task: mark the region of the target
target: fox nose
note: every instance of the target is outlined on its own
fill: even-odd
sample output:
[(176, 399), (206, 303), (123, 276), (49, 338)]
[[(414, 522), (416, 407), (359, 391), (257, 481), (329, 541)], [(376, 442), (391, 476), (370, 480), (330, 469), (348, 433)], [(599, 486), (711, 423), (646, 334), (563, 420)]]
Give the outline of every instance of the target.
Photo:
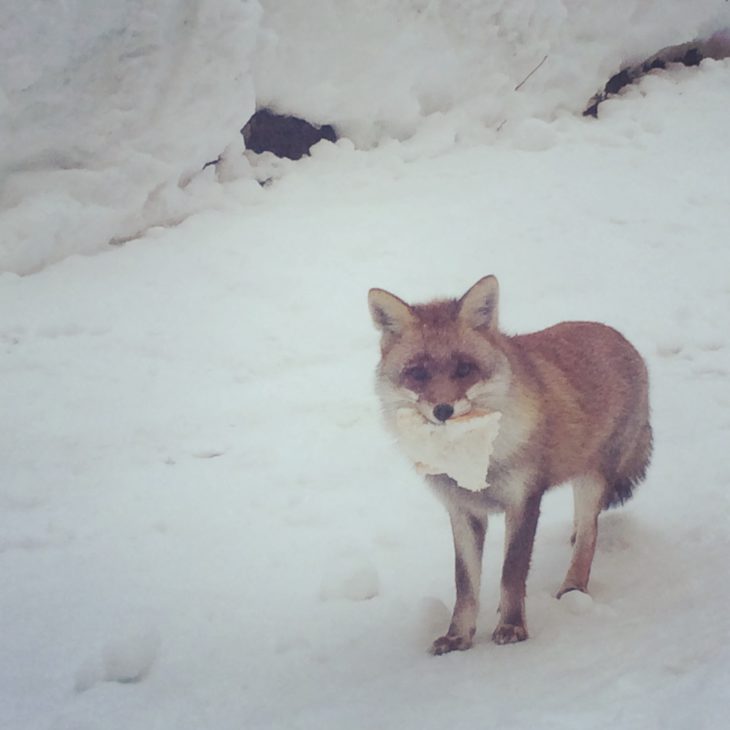
[(441, 421), (446, 421), (453, 415), (454, 411), (453, 407), (450, 405), (445, 403), (441, 403), (434, 407), (433, 412), (435, 418)]

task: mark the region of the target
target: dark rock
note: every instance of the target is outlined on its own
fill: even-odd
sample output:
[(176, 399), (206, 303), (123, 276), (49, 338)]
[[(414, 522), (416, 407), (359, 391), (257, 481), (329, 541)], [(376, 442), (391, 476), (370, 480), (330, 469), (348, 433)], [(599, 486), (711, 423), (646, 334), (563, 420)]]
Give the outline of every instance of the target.
[(706, 54), (702, 44), (683, 44), (683, 45), (666, 48), (636, 66), (625, 68), (612, 76), (601, 91), (590, 100), (588, 107), (584, 110), (583, 115), (597, 117), (599, 104), (628, 85), (633, 83), (647, 73), (655, 69), (665, 69), (668, 63), (681, 63), (686, 66), (698, 66), (705, 56), (723, 57), (722, 52), (714, 51)]
[(276, 114), (267, 109), (261, 109), (254, 114), (241, 131), (247, 149), (257, 153), (270, 152), (279, 157), (297, 160), (308, 154), (311, 147), (322, 139), (334, 142), (338, 139), (334, 129), (331, 125), (315, 126), (298, 117)]
[(628, 69), (624, 69), (610, 78), (604, 88), (605, 95), (618, 93), (621, 89), (632, 82), (632, 78)]
[(703, 58), (703, 54), (701, 53), (700, 49), (696, 48), (689, 48), (681, 60), (681, 62), (686, 66), (698, 66), (701, 62)]

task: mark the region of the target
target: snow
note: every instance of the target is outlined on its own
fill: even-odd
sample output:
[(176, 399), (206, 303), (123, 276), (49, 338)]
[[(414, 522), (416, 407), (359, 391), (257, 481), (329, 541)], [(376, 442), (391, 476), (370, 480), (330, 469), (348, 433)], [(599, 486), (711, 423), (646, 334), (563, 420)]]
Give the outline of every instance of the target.
[[(119, 231), (108, 222), (153, 180), (150, 172), (129, 183), (136, 155), (111, 152), (94, 169), (21, 171), (29, 218), (12, 206), (0, 217), (10, 270), (0, 276), (0, 370), (3, 383), (0, 500), (0, 725), (11, 730), (361, 728), (723, 728), (730, 684), (728, 553), (730, 395), (730, 257), (727, 246), (730, 62), (706, 60), (698, 67), (655, 72), (602, 106), (598, 121), (554, 109), (560, 85), (533, 92), (533, 110), (478, 139), (457, 139), (455, 121), (471, 126), (468, 88), (462, 104), (413, 122), (399, 112), (403, 133), (385, 129), (375, 148), (348, 140), (317, 145), (311, 158), (294, 163), (231, 160), (224, 182), (209, 168), (191, 181), (179, 225), (152, 225), (141, 238), (88, 257), (102, 235), (46, 241), (57, 223), (37, 222), (41, 209), (70, 216), (72, 237), (87, 225)], [(453, 559), (448, 517), (383, 429), (373, 385), (379, 342), (367, 310), (367, 289), (381, 286), (410, 301), (460, 294), (488, 272), (501, 279), (501, 325), (510, 332), (528, 332), (568, 318), (603, 320), (624, 332), (649, 361), (656, 445), (647, 481), (625, 507), (602, 515), (590, 596), (553, 597), (570, 558), (571, 490), (551, 492), (544, 502), (527, 590), (528, 642), (503, 648), (492, 643), (503, 537), (502, 517), (489, 523), (477, 642), (471, 651), (434, 658), (426, 650), (447, 625), (453, 600)], [(235, 51), (248, 59), (254, 30), (241, 31), (236, 17), (275, 31), (294, 4), (246, 4), (185, 4), (185, 8), (230, 10), (230, 23), (184, 24), (182, 5), (157, 3), (178, 23), (145, 66), (151, 88), (160, 88), (173, 49), (192, 54), (182, 77), (217, 95), (228, 83), (216, 75)], [(40, 3), (13, 21), (33, 31), (47, 18), (47, 55), (14, 45), (16, 89), (3, 86), (9, 112), (23, 128), (33, 117), (20, 95), (78, 113), (101, 100), (69, 82), (76, 101), (48, 98), (42, 86), (68, 66), (62, 12)], [(197, 114), (177, 139), (168, 122), (191, 91), (181, 82), (158, 111), (167, 120), (147, 138), (151, 166), (167, 158), (162, 188), (194, 160), (180, 151), (194, 144), (198, 160), (230, 142), (235, 113)], [(623, 3), (638, 30), (620, 40), (627, 55), (651, 24), (647, 42), (671, 42), (684, 31), (710, 32), (725, 3), (678, 4), (660, 16), (657, 3)], [(610, 65), (601, 19), (578, 12), (597, 65)], [(409, 86), (425, 56), (399, 50), (404, 79), (375, 59), (372, 74)], [(132, 88), (126, 100), (140, 104), (126, 145), (142, 139), (154, 92)], [(74, 125), (59, 118), (57, 132), (26, 128), (28, 150), (53, 148)], [(88, 27), (116, 28), (139, 5), (97, 7)], [(303, 85), (299, 40), (278, 38), (290, 61), (290, 91)], [(122, 179), (118, 209), (105, 197), (95, 209), (74, 182), (94, 172), (87, 189), (103, 197)], [(350, 18), (332, 3), (332, 15), (319, 15), (324, 54), (335, 21)], [(510, 5), (544, 14), (579, 11), (565, 3)], [(98, 58), (74, 65), (81, 85), (103, 67)], [(383, 2), (360, 20), (377, 25), (393, 7)], [(227, 69), (242, 85), (263, 83), (260, 67), (249, 77)], [(274, 99), (286, 91), (281, 80), (255, 92)], [(251, 106), (253, 96), (225, 93), (227, 102)], [(460, 89), (459, 66), (442, 72)], [(340, 70), (330, 81), (337, 109)], [(157, 143), (166, 140), (179, 150), (170, 156)], [(262, 188), (249, 175), (275, 177)], [(80, 3), (63, 5), (83, 17)], [(328, 94), (315, 89), (313, 107)]]
[(298, 4), (265, 1), (253, 70), (259, 104), (288, 112), (293, 109), (312, 121), (332, 124), (360, 146), (374, 145), (386, 137), (405, 139), (417, 134), (434, 117), (443, 119), (454, 138), (486, 140), (499, 125), (538, 118), (550, 120), (563, 113), (584, 111), (587, 102), (623, 66), (639, 63), (665, 47), (707, 37), (730, 24), (730, 10), (722, 0), (667, 3), (661, 0), (615, 0), (609, 4), (596, 0), (409, 0), (379, 0), (365, 4), (356, 0), (314, 0), (305, 14)]
[(195, 181), (204, 165), (227, 151), (244, 150), (239, 131), (255, 107), (250, 65), (260, 9), (256, 3), (237, 0), (197, 0), (193, 2), (130, 0), (92, 4), (79, 0), (56, 3), (36, 0), (24, 4), (22, 12), (8, 2), (0, 10), (0, 132), (9, 143), (0, 148), (0, 221), (4, 234), (0, 249), (0, 269), (28, 273), (70, 254), (95, 252), (112, 241), (135, 237), (152, 225), (172, 223), (201, 208), (200, 197), (207, 178)]
[[(0, 148), (0, 270), (26, 274), (73, 254), (108, 250), (109, 244), (134, 239), (156, 225), (174, 225), (195, 212), (227, 205), (228, 194), (219, 184), (254, 175), (240, 153), (244, 146), (239, 132), (258, 105), (334, 126), (360, 149), (408, 141), (400, 153), (411, 159), (445, 152), (455, 145), (494, 142), (497, 130), (513, 136), (522, 150), (543, 150), (555, 142), (548, 121), (581, 112), (611, 76), (626, 65), (641, 62), (666, 46), (712, 37), (730, 26), (730, 5), (724, 0), (667, 3), (663, 0), (520, 0), (408, 0), (379, 0), (365, 4), (356, 0), (312, 0), (306, 4), (251, 0), (223, 0), (94, 2), (34, 0), (0, 7), (0, 133), (6, 143)], [(730, 38), (721, 34), (715, 45), (727, 50)], [(220, 158), (218, 169), (203, 166)]]

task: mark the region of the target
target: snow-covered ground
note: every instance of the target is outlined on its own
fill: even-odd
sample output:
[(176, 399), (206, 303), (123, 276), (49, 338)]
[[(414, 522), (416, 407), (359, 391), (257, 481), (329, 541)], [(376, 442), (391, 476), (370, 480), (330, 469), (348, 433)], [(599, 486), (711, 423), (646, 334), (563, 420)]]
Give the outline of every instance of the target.
[[(15, 730), (314, 728), (724, 728), (730, 682), (730, 589), (727, 572), (730, 489), (730, 254), (728, 250), (730, 62), (707, 61), (697, 68), (656, 73), (604, 106), (599, 121), (564, 117), (490, 144), (408, 161), (407, 144), (393, 143), (368, 152), (324, 143), (266, 189), (246, 181), (230, 184), (226, 210), (210, 210), (98, 256), (69, 258), (30, 277), (0, 276), (3, 409), (0, 557), (0, 703), (3, 727)], [(501, 278), (503, 327), (523, 332), (569, 318), (605, 320), (623, 330), (647, 357), (651, 372), (656, 451), (649, 478), (626, 508), (603, 515), (590, 603), (552, 598), (569, 559), (570, 490), (547, 496), (528, 587), (529, 642), (500, 648), (489, 641), (497, 598), (503, 520), (493, 519), (488, 538), (479, 633), (473, 650), (434, 659), (425, 649), (446, 624), (452, 599), (452, 556), (447, 516), (388, 441), (371, 388), (378, 343), (366, 310), (366, 288), (382, 285), (412, 300), (459, 293), (490, 271)]]
[[(294, 4), (215, 2), (157, 4), (169, 24), (169, 38), (146, 27), (150, 4), (128, 0), (125, 14), (100, 3), (93, 18), (75, 1), (63, 6), (105, 29), (126, 75), (101, 67), (94, 33), (72, 53), (49, 40), (43, 57), (19, 41), (11, 49), (14, 86), (4, 86), (2, 131), (21, 129), (41, 102), (71, 115), (26, 131), (26, 148), (3, 149), (0, 162), (14, 171), (0, 197), (3, 267), (22, 273), (63, 258), (33, 275), (0, 274), (0, 424), (0, 729), (5, 730), (225, 730), (422, 728), (714, 730), (725, 726), (730, 692), (730, 586), (727, 579), (730, 503), (730, 126), (730, 60), (653, 73), (602, 106), (599, 120), (581, 118), (576, 102), (619, 62), (687, 37), (712, 30), (727, 4), (704, 0), (661, 15), (661, 3), (624, 1), (590, 19), (574, 2), (522, 3), (510, 22), (540, 29), (555, 62), (593, 59), (578, 69), (580, 94), (562, 87), (547, 64), (533, 78), (538, 90), (519, 101), (510, 91), (527, 70), (511, 65), (491, 124), (483, 105), (497, 87), (467, 83), (469, 53), (480, 41), (468, 23), (447, 43), (434, 18), (421, 35), (394, 34), (394, 58), (403, 61), (380, 113), (377, 141), (358, 122), (372, 89), (363, 77), (345, 94), (347, 75), (340, 65), (309, 94), (293, 94), (326, 70), (324, 51), (306, 43), (316, 29), (358, 71), (357, 22), (335, 2), (315, 2), (320, 18), (289, 17)], [(557, 490), (545, 499), (528, 587), (529, 642), (503, 647), (492, 644), (503, 536), (501, 516), (489, 525), (478, 639), (472, 651), (433, 658), (425, 650), (447, 624), (454, 594), (449, 519), (383, 430), (372, 385), (379, 344), (365, 305), (368, 287), (384, 287), (412, 301), (459, 294), (488, 272), (501, 278), (501, 325), (511, 333), (534, 330), (565, 319), (596, 319), (620, 328), (647, 358), (651, 376), (656, 453), (646, 482), (624, 508), (603, 515), (589, 599), (553, 599), (570, 557), (571, 490)], [(192, 168), (238, 133), (236, 109), (252, 109), (254, 88), (260, 99), (344, 124), (355, 142), (322, 143), (297, 164), (260, 157), (195, 174)], [(150, 134), (133, 113), (120, 122), (121, 138), (91, 166), (47, 168), (48, 153), (88, 108), (116, 120), (115, 104), (141, 103), (138, 117), (152, 114), (156, 88), (170, 88), (158, 111), (161, 127)], [(223, 99), (233, 85), (242, 92), (208, 122), (202, 104), (174, 140), (169, 127), (195, 94)], [(443, 74), (423, 75), (426, 47), (448, 56), (451, 42), (467, 48)], [(85, 79), (98, 83), (79, 105), (49, 94), (54, 82), (73, 90)], [(117, 247), (104, 245), (119, 230), (180, 219)], [(625, 35), (621, 45), (598, 32), (602, 19), (652, 30)], [(382, 0), (362, 22), (380, 34), (394, 2)], [(493, 56), (502, 63), (530, 43), (506, 34)], [(150, 75), (144, 93), (123, 83), (139, 74), (137, 46)], [(102, 149), (81, 134), (65, 140), (67, 152)], [(111, 80), (121, 84), (108, 109), (98, 105)], [(475, 18), (476, 2), (460, 2), (454, 17)], [(552, 17), (564, 11), (573, 20), (566, 32)], [(429, 16), (440, 3), (409, 3)], [(369, 69), (382, 82), (394, 65)], [(219, 76), (235, 56), (242, 65)]]

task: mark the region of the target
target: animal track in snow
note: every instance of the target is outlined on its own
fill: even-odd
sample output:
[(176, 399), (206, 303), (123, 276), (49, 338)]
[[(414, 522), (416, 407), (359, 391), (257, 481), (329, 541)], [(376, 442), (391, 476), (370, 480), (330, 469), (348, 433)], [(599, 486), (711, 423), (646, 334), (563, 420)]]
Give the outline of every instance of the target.
[(101, 681), (128, 684), (140, 682), (148, 675), (159, 653), (160, 637), (155, 629), (146, 629), (108, 641), (101, 650), (100, 654), (84, 663), (76, 673), (75, 688), (78, 692), (86, 691)]

